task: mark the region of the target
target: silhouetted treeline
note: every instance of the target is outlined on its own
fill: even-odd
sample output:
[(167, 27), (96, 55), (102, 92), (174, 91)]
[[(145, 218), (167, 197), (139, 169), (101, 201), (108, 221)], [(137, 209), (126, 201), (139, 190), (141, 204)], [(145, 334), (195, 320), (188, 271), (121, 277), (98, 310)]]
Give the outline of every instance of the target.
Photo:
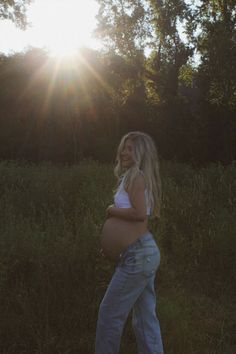
[(114, 157), (115, 147), (122, 134), (130, 130), (142, 130), (148, 132), (155, 138), (161, 156), (166, 159), (175, 158), (180, 161), (202, 163), (218, 160), (227, 163), (235, 158), (235, 109), (210, 104), (205, 98), (205, 85), (201, 86), (204, 79), (202, 72), (197, 72), (190, 85), (180, 81), (177, 95), (171, 100), (159, 102), (150, 88), (150, 80), (142, 77), (137, 79), (138, 67), (117, 55), (109, 56), (90, 50), (85, 50), (72, 62), (54, 60), (41, 50), (32, 49), (23, 54), (16, 54), (9, 57), (1, 56), (0, 67), (1, 82), (0, 95), (0, 159), (24, 159), (32, 161), (47, 160), (72, 163), (83, 157), (90, 157), (109, 162)]
[(32, 161), (47, 160), (72, 163), (83, 157), (90, 157), (109, 162), (114, 156), (115, 147), (122, 134), (130, 130), (142, 130), (148, 132), (155, 138), (161, 156), (166, 159), (175, 158), (180, 161), (202, 163), (219, 160), (225, 163), (235, 160), (235, 106), (231, 110), (228, 106), (211, 104), (205, 99), (206, 84), (202, 82), (207, 79), (200, 70), (195, 72), (190, 85), (180, 80), (177, 94), (170, 100), (159, 102), (149, 79), (138, 76), (139, 67), (117, 55), (110, 56), (91, 50), (85, 50), (72, 61), (57, 61), (51, 58), (42, 50), (32, 49), (23, 54), (16, 54), (9, 57), (1, 55), (0, 64), (1, 85), (0, 92), (0, 159), (24, 159)]

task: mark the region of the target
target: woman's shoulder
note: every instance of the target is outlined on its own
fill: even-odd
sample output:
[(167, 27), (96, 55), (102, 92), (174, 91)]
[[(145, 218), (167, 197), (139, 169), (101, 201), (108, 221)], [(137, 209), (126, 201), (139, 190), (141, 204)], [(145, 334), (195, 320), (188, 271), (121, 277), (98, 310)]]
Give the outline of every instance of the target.
[(142, 170), (138, 169), (138, 171), (137, 169), (133, 175), (131, 175), (131, 176), (126, 173), (125, 173), (121, 176), (120, 177), (118, 183), (118, 188), (125, 188), (126, 191), (129, 190), (134, 187), (141, 188), (143, 187), (146, 188), (146, 180), (144, 172)]
[(145, 182), (146, 181), (146, 177), (144, 172), (143, 171), (139, 169), (138, 174), (137, 172), (136, 178), (138, 181), (142, 181)]
[(140, 189), (139, 188), (145, 189), (146, 187), (145, 176), (143, 172), (144, 171), (139, 170), (134, 179), (132, 185), (132, 187)]

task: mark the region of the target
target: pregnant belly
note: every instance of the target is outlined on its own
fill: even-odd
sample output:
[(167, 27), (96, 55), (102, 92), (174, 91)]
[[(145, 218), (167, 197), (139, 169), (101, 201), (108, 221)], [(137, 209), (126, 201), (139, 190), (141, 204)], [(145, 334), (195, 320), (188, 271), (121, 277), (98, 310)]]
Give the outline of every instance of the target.
[(130, 244), (134, 242), (142, 235), (147, 231), (147, 221), (141, 222), (132, 222), (112, 217), (107, 219), (103, 227), (101, 237), (101, 246), (105, 255), (109, 258), (113, 260), (117, 260), (121, 252), (125, 250)]

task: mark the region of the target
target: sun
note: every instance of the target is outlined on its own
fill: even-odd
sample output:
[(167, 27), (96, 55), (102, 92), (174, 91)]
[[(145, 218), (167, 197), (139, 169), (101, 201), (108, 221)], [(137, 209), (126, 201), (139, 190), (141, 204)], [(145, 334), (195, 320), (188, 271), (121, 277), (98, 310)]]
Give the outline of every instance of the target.
[(29, 19), (31, 23), (31, 42), (37, 46), (41, 46), (47, 48), (52, 55), (62, 57), (75, 55), (81, 47), (94, 47), (96, 41), (92, 37), (92, 33), (96, 26), (96, 22), (95, 18), (98, 8), (97, 2), (94, 0), (79, 1), (81, 0), (35, 0), (29, 13)]

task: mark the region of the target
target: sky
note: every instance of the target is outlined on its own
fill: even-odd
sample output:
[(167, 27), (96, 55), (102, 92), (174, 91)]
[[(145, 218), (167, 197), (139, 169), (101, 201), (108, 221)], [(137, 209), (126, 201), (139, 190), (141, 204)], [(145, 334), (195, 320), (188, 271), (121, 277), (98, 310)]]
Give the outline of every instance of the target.
[(92, 37), (92, 33), (96, 26), (96, 21), (95, 17), (98, 11), (98, 3), (94, 0), (34, 0), (27, 10), (27, 18), (31, 25), (24, 31), (19, 29), (10, 20), (0, 20), (0, 52), (7, 54), (21, 51), (26, 49), (30, 46), (37, 47), (45, 47), (54, 54), (63, 55), (74, 54), (79, 48), (84, 46), (98, 49), (100, 45), (98, 41)]
[[(32, 4), (28, 6), (27, 14), (27, 18), (30, 24), (25, 31), (18, 28), (10, 20), (0, 20), (0, 52), (7, 54), (11, 54), (25, 50), (29, 47), (38, 47), (47, 49), (52, 55), (59, 56), (70, 56), (77, 53), (80, 47), (89, 47), (94, 49), (98, 49), (102, 48), (102, 44), (92, 35), (97, 23), (96, 16), (98, 12), (99, 6), (96, 0), (32, 0)], [(186, 39), (181, 26), (179, 26), (181, 38), (184, 40)], [(147, 48), (145, 52), (147, 55), (151, 50)], [(199, 0), (195, 0), (195, 5), (199, 4)]]

